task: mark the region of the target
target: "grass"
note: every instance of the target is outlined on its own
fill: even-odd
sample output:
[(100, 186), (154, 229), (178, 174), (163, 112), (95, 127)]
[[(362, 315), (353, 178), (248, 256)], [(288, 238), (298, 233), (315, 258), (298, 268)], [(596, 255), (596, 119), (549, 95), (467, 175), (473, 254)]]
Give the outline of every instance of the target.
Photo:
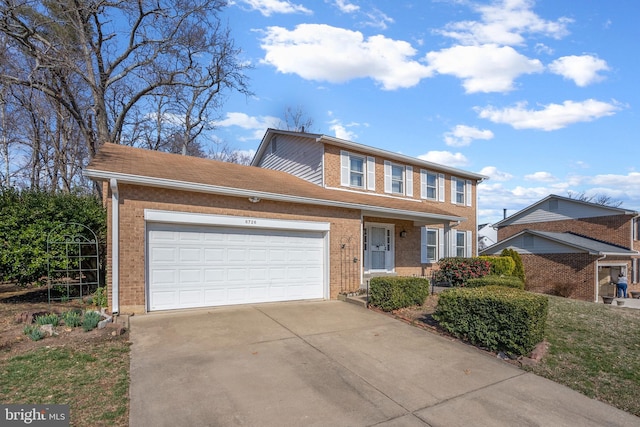
[(606, 305), (571, 300), (558, 297), (549, 297), (549, 313), (547, 323), (547, 339), (550, 345), (549, 352), (537, 366), (524, 368), (530, 371), (559, 383), (563, 384), (588, 396), (607, 403), (632, 414), (640, 417), (640, 336), (640, 310), (619, 308)]
[(3, 403), (70, 404), (71, 425), (114, 426), (128, 426), (129, 352), (128, 344), (123, 340), (105, 341), (93, 341), (80, 346), (43, 347), (0, 361), (0, 399)]

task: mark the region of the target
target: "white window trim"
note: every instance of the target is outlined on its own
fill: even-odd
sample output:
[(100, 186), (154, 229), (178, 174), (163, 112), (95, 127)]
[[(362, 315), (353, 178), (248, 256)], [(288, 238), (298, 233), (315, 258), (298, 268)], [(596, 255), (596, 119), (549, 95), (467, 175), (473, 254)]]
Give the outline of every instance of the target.
[[(430, 264), (435, 263), (444, 256), (444, 228), (435, 228), (421, 227), (421, 263), (426, 264)], [(435, 259), (431, 259), (427, 258), (428, 251), (427, 250), (427, 235), (429, 231), (436, 232)]]
[[(421, 189), (421, 198), (427, 200), (442, 202), (445, 200), (444, 193), (445, 177), (443, 173), (438, 173), (424, 169), (421, 169), (420, 173), (421, 183), (420, 187)], [(428, 197), (427, 187), (428, 181), (428, 174), (435, 175), (436, 179), (435, 186), (435, 198)]]
[(473, 257), (472, 248), (472, 238), (473, 234), (472, 231), (467, 231), (451, 230), (451, 235), (449, 239), (450, 246), (450, 255), (448, 256), (457, 257), (457, 251), (458, 248), (457, 243), (457, 237), (458, 233), (464, 233), (465, 235), (464, 257)]
[[(451, 203), (454, 204), (469, 206), (472, 206), (472, 180), (465, 180), (452, 176), (451, 179)], [(463, 188), (463, 196), (464, 198), (463, 203), (457, 203), (457, 181), (461, 181), (464, 183)]]
[[(375, 191), (375, 158), (371, 156), (367, 156), (353, 153), (341, 149), (340, 156), (340, 182), (341, 186), (363, 190)], [(351, 185), (351, 163), (350, 161), (352, 157), (361, 159), (363, 162), (363, 186), (357, 186)]]
[[(406, 165), (404, 166), (400, 164), (385, 160), (384, 163), (384, 192), (390, 194), (404, 196), (413, 197), (413, 167)], [(403, 176), (402, 178), (403, 192), (393, 192), (392, 166), (403, 168)]]

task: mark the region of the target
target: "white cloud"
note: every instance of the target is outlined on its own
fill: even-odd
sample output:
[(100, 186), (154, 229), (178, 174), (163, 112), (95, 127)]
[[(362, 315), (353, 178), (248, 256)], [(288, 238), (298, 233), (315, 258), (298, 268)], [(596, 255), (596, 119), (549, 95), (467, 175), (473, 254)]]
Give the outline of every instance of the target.
[(554, 73), (563, 76), (564, 78), (573, 80), (577, 86), (583, 87), (595, 82), (602, 81), (604, 77), (597, 73), (610, 70), (605, 60), (589, 55), (577, 56), (573, 55), (558, 58), (549, 65), (549, 69)]
[(525, 180), (535, 181), (542, 182), (552, 182), (556, 181), (556, 179), (551, 173), (542, 171), (541, 171), (530, 174), (524, 176)]
[(268, 128), (276, 127), (281, 121), (281, 119), (273, 116), (260, 116), (256, 117), (250, 116), (244, 113), (234, 112), (228, 112), (225, 119), (213, 123), (215, 127), (227, 127), (236, 126), (248, 130), (252, 130), (252, 136), (248, 138), (238, 138), (241, 140), (255, 139), (260, 140)]
[(561, 17), (555, 21), (544, 20), (532, 11), (536, 1), (530, 0), (504, 0), (495, 1), (488, 5), (476, 4), (474, 8), (481, 16), (480, 21), (461, 21), (447, 24), (444, 29), (437, 32), (443, 35), (452, 38), (463, 44), (470, 45), (493, 43), (511, 46), (524, 44), (523, 34), (539, 34), (557, 39), (561, 38), (568, 34), (567, 25), (573, 21), (569, 18)]
[(334, 119), (329, 122), (330, 126), (329, 128), (334, 132), (334, 137), (350, 141), (356, 141), (358, 136), (353, 130), (347, 129), (349, 128), (356, 127), (360, 125), (356, 123), (351, 123), (347, 125), (342, 124), (342, 122), (338, 119)]
[(470, 145), (472, 141), (477, 139), (488, 140), (492, 139), (495, 135), (489, 130), (483, 130), (464, 125), (457, 125), (452, 131), (444, 134), (444, 138), (446, 145), (458, 147)]
[(295, 13), (312, 14), (312, 11), (299, 4), (294, 4), (287, 0), (239, 0), (245, 5), (249, 6), (250, 10), (255, 10), (260, 12), (264, 16), (268, 17), (274, 14), (291, 14)]
[(416, 50), (407, 42), (390, 39), (380, 35), (372, 36), (365, 39), (362, 33), (320, 24), (301, 24), (291, 31), (281, 27), (268, 27), (261, 46), (266, 52), (262, 62), (276, 67), (279, 72), (296, 74), (305, 79), (341, 83), (352, 79), (368, 77), (381, 84), (385, 91), (416, 86), (422, 78), (429, 77), (431, 73), (428, 68), (411, 58), (416, 55)]
[(366, 17), (367, 17), (368, 21), (364, 22), (364, 25), (384, 30), (388, 29), (388, 24), (394, 23), (393, 19), (381, 11), (377, 9), (373, 9), (372, 11), (365, 13)]
[(511, 174), (506, 172), (500, 171), (494, 166), (487, 166), (482, 169), (479, 173), (483, 175), (488, 176), (492, 182), (505, 182), (511, 180), (514, 176)]
[(435, 52), (430, 52), (425, 56), (430, 69), (441, 74), (447, 74), (455, 76), (463, 80), (463, 85), (467, 93), (486, 92), (507, 92), (513, 90), (513, 82), (519, 75), (541, 72), (544, 68), (541, 62), (536, 59), (530, 59), (520, 54), (510, 47), (489, 44), (480, 46), (456, 46)]
[(360, 7), (354, 4), (348, 2), (348, 0), (335, 0), (335, 4), (341, 12), (346, 13), (352, 13), (357, 11), (361, 8)]
[(581, 102), (565, 101), (561, 104), (549, 104), (538, 110), (531, 110), (526, 108), (526, 102), (522, 102), (513, 107), (500, 109), (490, 106), (482, 108), (476, 107), (479, 117), (487, 119), (495, 123), (502, 123), (511, 125), (514, 129), (536, 129), (548, 131), (560, 129), (575, 123), (592, 121), (599, 118), (612, 115), (621, 108), (615, 103), (609, 103), (589, 99)]
[(431, 162), (441, 164), (447, 166), (455, 167), (466, 166), (469, 162), (467, 158), (461, 153), (454, 153), (447, 151), (429, 151), (428, 153), (418, 156), (418, 158)]

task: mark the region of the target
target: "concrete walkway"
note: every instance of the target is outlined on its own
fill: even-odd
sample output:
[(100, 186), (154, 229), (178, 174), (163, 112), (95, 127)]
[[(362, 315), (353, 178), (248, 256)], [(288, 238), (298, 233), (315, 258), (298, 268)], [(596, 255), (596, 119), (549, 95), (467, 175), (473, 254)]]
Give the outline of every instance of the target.
[(639, 418), (584, 396), (565, 387), (521, 370), (471, 347), (406, 324), (387, 316), (339, 301), (326, 301), (230, 307), (184, 312), (136, 316), (131, 319), (131, 384), (130, 426), (141, 426), (509, 426), (635, 426), (640, 425)]

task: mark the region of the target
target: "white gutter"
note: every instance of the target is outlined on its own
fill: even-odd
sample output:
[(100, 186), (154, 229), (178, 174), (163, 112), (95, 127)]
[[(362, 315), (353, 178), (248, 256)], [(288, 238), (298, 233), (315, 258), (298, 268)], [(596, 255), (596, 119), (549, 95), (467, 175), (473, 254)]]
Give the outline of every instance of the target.
[(119, 199), (118, 184), (116, 178), (110, 178), (110, 186), (112, 194), (112, 216), (111, 220), (112, 228), (112, 262), (111, 271), (112, 293), (112, 313), (114, 314), (119, 313)]
[[(596, 289), (595, 296), (595, 301), (593, 302), (598, 302), (599, 296), (599, 275), (598, 273), (600, 261), (602, 261), (607, 258), (607, 254), (604, 254), (602, 257), (597, 259), (595, 265), (595, 291)], [(617, 289), (616, 292), (617, 294)]]
[(427, 218), (448, 221), (463, 221), (467, 218), (448, 215), (422, 213), (418, 211), (413, 211), (354, 203), (312, 198), (259, 191), (218, 186), (167, 179), (93, 170), (85, 170), (83, 175), (90, 178), (115, 181), (122, 183), (189, 191), (218, 194), (239, 197), (256, 197), (263, 199), (277, 201), (335, 207), (350, 209), (356, 209), (379, 214), (416, 218)]

